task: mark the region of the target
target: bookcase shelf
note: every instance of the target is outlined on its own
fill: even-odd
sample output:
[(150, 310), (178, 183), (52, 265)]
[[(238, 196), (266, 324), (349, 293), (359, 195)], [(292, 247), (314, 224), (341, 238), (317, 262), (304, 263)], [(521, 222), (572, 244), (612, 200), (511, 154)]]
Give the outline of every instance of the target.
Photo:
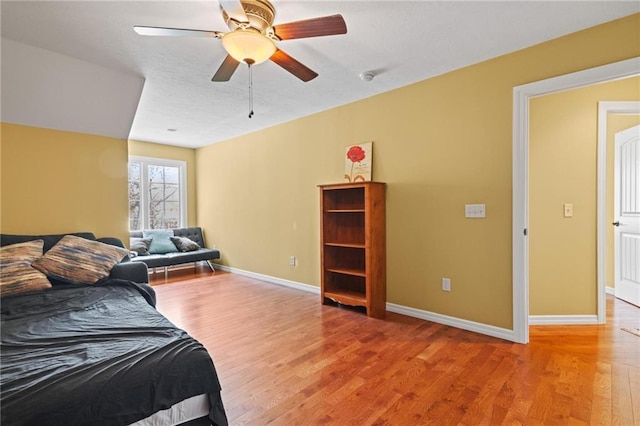
[(320, 185), (321, 225), (321, 301), (326, 304), (330, 300), (347, 305), (365, 307), (368, 317), (384, 318), (386, 311), (386, 283), (385, 184), (380, 182), (364, 182), (327, 185)]
[(362, 244), (354, 244), (346, 243), (328, 242), (330, 243), (325, 243), (325, 246), (339, 247), (350, 248), (359, 248), (364, 249), (366, 245)]
[(353, 269), (339, 268), (327, 268), (327, 272), (332, 272), (340, 274), (358, 276), (366, 277), (366, 274), (364, 270)]
[(328, 291), (324, 293), (324, 297), (339, 303), (348, 305), (353, 306), (366, 306), (366, 297), (361, 293), (343, 290), (339, 292), (330, 292)]

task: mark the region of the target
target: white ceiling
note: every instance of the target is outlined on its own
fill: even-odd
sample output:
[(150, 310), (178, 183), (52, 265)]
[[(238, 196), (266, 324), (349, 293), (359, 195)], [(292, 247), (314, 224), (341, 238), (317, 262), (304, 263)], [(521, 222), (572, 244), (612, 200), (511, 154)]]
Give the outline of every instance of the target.
[[(1, 5), (1, 37), (79, 59), (114, 70), (144, 77), (146, 81), (129, 136), (133, 139), (189, 147), (200, 147), (361, 99), (608, 21), (640, 11), (640, 1), (377, 1), (271, 0), (276, 8), (275, 24), (340, 13), (344, 17), (349, 32), (345, 35), (284, 41), (277, 44), (280, 48), (318, 73), (319, 77), (305, 84), (270, 61), (253, 68), (254, 116), (249, 119), (248, 70), (241, 65), (228, 83), (212, 83), (211, 78), (226, 55), (219, 40), (206, 38), (139, 37), (133, 30), (134, 25), (174, 27), (226, 31), (217, 1), (3, 1)], [(359, 74), (371, 70), (377, 75), (370, 83), (359, 80)]]

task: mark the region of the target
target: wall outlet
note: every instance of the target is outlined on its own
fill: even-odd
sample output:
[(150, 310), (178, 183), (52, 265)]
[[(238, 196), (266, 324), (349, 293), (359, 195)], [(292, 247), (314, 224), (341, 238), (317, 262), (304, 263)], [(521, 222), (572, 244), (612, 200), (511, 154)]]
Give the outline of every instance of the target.
[(486, 213), (485, 204), (466, 204), (465, 207), (465, 217), (468, 218), (484, 218), (486, 217)]
[(295, 256), (290, 256), (290, 260), (289, 262), (290, 266), (296, 266), (297, 261)]
[(451, 280), (448, 278), (442, 278), (442, 290), (445, 291), (450, 292), (451, 290)]

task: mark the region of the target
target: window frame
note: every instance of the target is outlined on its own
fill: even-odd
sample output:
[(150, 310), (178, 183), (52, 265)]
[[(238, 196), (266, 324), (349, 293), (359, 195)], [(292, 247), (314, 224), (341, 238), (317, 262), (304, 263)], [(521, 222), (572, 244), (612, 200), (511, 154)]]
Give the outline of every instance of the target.
[[(178, 177), (179, 181), (178, 186), (180, 208), (179, 209), (179, 227), (187, 227), (187, 215), (188, 211), (187, 200), (187, 161), (130, 155), (128, 158), (128, 169), (130, 163), (136, 163), (140, 164), (140, 211), (142, 228), (138, 230), (150, 229), (149, 206), (149, 187), (148, 166), (174, 167), (178, 168)], [(129, 177), (127, 177), (127, 187), (129, 184)], [(129, 216), (129, 228), (131, 224), (131, 219)], [(131, 202), (128, 198), (128, 206)], [(127, 211), (130, 213), (130, 206)]]

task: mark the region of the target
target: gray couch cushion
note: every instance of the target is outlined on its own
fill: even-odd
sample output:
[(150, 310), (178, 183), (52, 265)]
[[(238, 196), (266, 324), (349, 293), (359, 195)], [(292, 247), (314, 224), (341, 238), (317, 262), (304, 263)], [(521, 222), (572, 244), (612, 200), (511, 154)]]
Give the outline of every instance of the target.
[(150, 268), (169, 266), (169, 259), (166, 255), (155, 254), (151, 255), (138, 256), (131, 259), (134, 262), (140, 262), (146, 264)]
[[(201, 227), (188, 227), (186, 228), (173, 228), (173, 235), (176, 236), (186, 237), (197, 243), (202, 248), (206, 247)], [(130, 238), (143, 238), (143, 231), (139, 230), (130, 231)]]
[(178, 253), (170, 253), (166, 255), (171, 259), (175, 260), (179, 259), (182, 263), (212, 260), (220, 258), (219, 250), (202, 248), (195, 251), (186, 252)]

